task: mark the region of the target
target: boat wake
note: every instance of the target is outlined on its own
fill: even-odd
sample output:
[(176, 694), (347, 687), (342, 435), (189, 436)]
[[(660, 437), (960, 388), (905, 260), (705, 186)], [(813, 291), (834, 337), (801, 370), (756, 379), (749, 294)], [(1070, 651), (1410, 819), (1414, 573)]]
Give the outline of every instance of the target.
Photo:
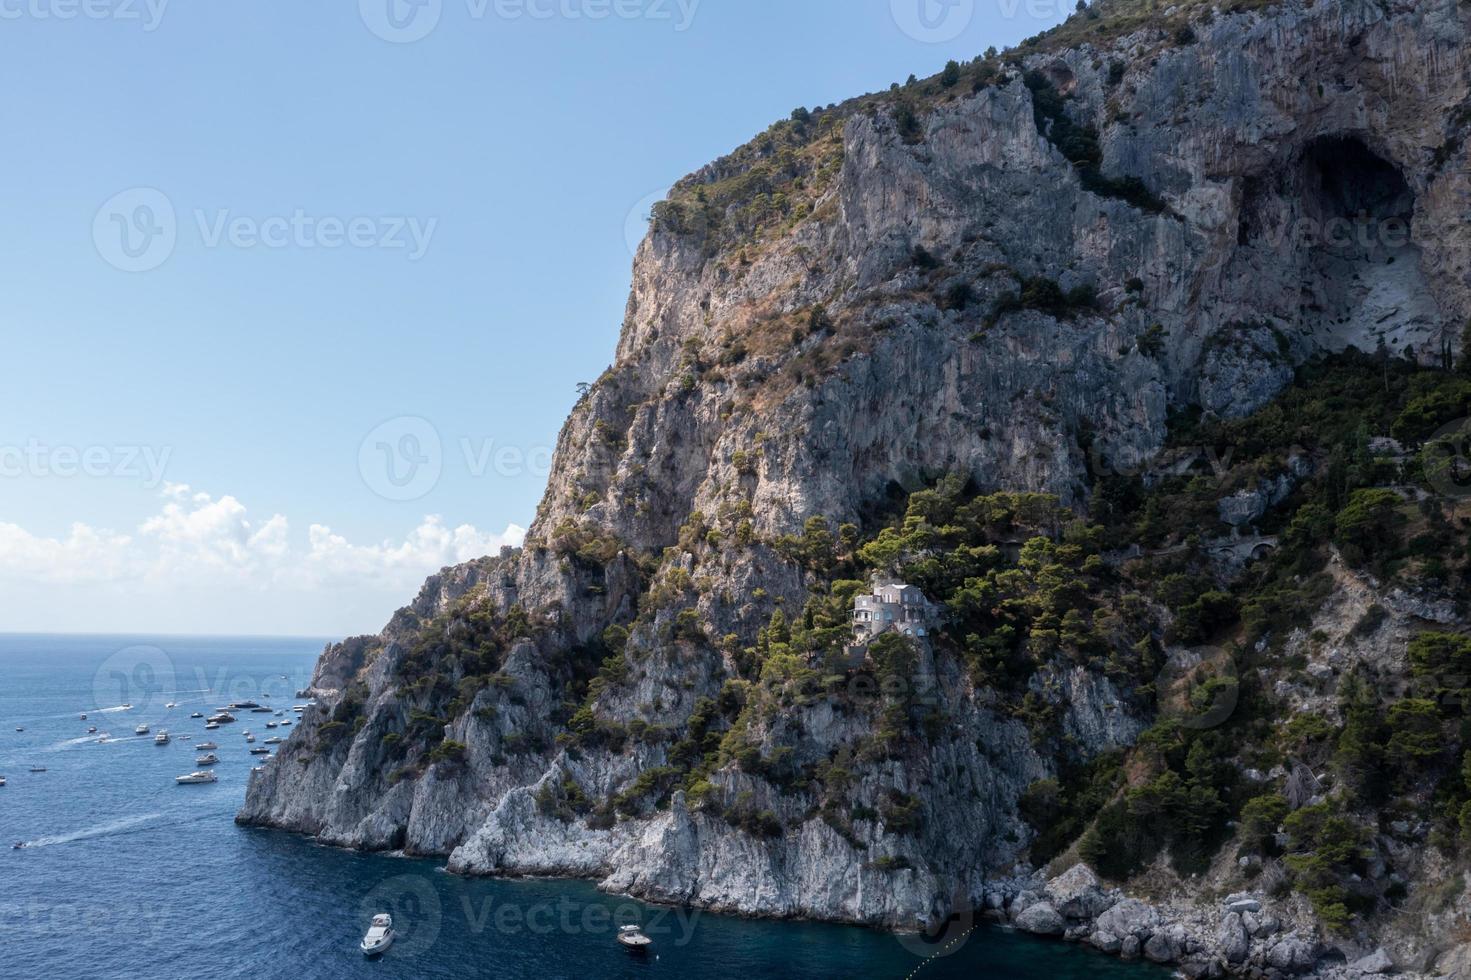
[(26, 848), (45, 847), (120, 835), (136, 831), (146, 824), (165, 816), (162, 812), (147, 814), (124, 818), (73, 832), (64, 834), (43, 836), (24, 843)]

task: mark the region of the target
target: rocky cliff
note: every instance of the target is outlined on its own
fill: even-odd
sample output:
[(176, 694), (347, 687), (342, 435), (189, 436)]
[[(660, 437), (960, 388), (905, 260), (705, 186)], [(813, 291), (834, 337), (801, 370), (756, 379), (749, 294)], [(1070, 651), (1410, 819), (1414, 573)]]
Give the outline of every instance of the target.
[[(1122, 895), (1057, 908), (1017, 865), (1039, 862), (1028, 791), (1129, 753), (1161, 715), (1155, 669), (1175, 652), (1170, 613), (1135, 601), (1117, 555), (1062, 533), (1071, 516), (1101, 515), (1100, 487), (1158, 463), (1182, 414), (1237, 421), (1272, 408), (1303, 364), (1350, 347), (1432, 367), (1446, 364), (1471, 307), (1468, 25), (1465, 3), (1345, 0), (1179, 4), (1157, 12), (1134, 0), (1100, 0), (1052, 33), (925, 80), (823, 109), (805, 110), (676, 186), (639, 250), (617, 357), (566, 421), (545, 498), (524, 549), (440, 572), (382, 633), (328, 648), (313, 680), (318, 704), (250, 786), (240, 821), (306, 832), (333, 844), (448, 856), (452, 871), (589, 876), (634, 895), (750, 914), (814, 917), (909, 929), (984, 907), (1038, 932), (1069, 935), (1201, 971), (1302, 971), (1371, 954), (1382, 938), (1399, 965), (1425, 969), (1446, 949), (1454, 908), (1393, 926), (1387, 908), (1365, 912), (1354, 936), (1332, 941), (1302, 907), (1244, 926), (1262, 907), (1221, 908), (1200, 938), (1141, 913), (1119, 928), (1093, 925)], [(964, 547), (1007, 586), (1034, 596), (1058, 567), (1086, 578), (1087, 655), (1068, 656), (1067, 616), (1027, 611), (1031, 634), (1064, 637), (998, 672), (977, 667), (987, 637), (949, 629), (892, 661), (845, 671), (826, 659), (843, 642), (842, 606), (873, 566), (875, 536), (944, 476), (968, 498), (1014, 493)], [(1297, 461), (1261, 485), (1222, 487), (1199, 532), (1258, 523), (1325, 462)], [(1151, 897), (1176, 902), (1247, 886), (1231, 849)], [(1375, 640), (1339, 628), (1353, 663), (1366, 643), (1391, 647), (1427, 623), (1420, 607), (1389, 612)], [(1214, 564), (1221, 588), (1236, 588), (1240, 571)], [(1313, 632), (1275, 633), (1274, 651)], [(1058, 509), (1036, 518), (1029, 492)], [(1452, 596), (1441, 626), (1461, 627)], [(1406, 887), (1424, 865), (1406, 858)]]

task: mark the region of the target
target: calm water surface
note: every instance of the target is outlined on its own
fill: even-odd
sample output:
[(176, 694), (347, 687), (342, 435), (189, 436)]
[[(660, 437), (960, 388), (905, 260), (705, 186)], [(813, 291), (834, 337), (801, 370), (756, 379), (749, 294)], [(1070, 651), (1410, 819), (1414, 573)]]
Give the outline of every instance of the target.
[[(7, 928), (0, 976), (11, 978), (368, 978), (495, 977), (531, 980), (676, 977), (793, 978), (993, 978), (997, 980), (1156, 980), (1166, 973), (995, 930), (973, 932), (952, 954), (926, 961), (926, 950), (880, 932), (828, 925), (765, 922), (655, 908), (608, 895), (580, 882), (467, 880), (445, 874), (437, 862), (348, 853), (282, 833), (238, 828), (232, 823), (253, 763), (241, 731), (251, 729), (261, 746), (274, 715), (241, 713), (239, 723), (208, 733), (187, 715), (246, 698), (289, 712), (324, 641), (311, 639), (0, 636), (0, 836), (0, 906)], [(356, 948), (371, 913), (392, 911), (401, 934), (387, 956), (366, 961)], [(656, 941), (656, 954), (634, 958), (612, 943), (615, 922), (641, 921)], [(174, 777), (196, 769), (194, 743), (218, 742), (217, 784), (177, 786)], [(168, 729), (171, 744), (155, 746), (153, 733)], [(152, 728), (147, 737), (133, 734), (140, 722)]]

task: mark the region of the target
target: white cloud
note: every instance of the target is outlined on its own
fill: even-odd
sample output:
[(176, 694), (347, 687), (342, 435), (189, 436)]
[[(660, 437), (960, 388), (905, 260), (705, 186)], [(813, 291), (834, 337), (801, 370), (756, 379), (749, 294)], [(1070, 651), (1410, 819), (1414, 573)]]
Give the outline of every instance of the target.
[[(0, 523), (0, 581), (14, 599), (30, 593), (29, 609), (5, 610), (22, 618), (10, 622), (0, 612), (0, 629), (74, 629), (79, 609), (101, 616), (109, 609), (122, 610), (123, 622), (87, 622), (85, 629), (120, 629), (331, 633), (379, 628), (394, 608), (410, 600), (426, 576), (448, 565), (495, 553), (504, 545), (520, 546), (526, 531), (513, 523), (500, 533), (483, 532), (469, 524), (450, 529), (439, 516), (427, 516), (401, 540), (356, 544), (322, 524), (311, 524), (304, 535), (295, 534), (285, 515), (256, 518), (233, 496), (214, 497), (181, 484), (166, 484), (161, 509), (128, 535), (75, 523), (64, 538), (39, 537), (14, 524)], [(53, 623), (37, 622), (32, 616), (52, 606), (68, 610), (66, 619)]]

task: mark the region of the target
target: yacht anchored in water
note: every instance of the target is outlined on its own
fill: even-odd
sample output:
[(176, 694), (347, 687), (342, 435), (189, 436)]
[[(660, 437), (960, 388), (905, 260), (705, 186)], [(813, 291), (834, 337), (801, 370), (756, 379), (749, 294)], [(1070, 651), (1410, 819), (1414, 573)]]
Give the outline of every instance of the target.
[(176, 777), (176, 784), (182, 785), (193, 784), (212, 783), (217, 782), (217, 777), (213, 772), (206, 770), (202, 770), (187, 775)]
[(392, 944), (394, 937), (391, 915), (387, 914), (374, 915), (370, 927), (360, 944), (360, 948), (365, 955), (370, 956), (379, 955), (386, 951)]

